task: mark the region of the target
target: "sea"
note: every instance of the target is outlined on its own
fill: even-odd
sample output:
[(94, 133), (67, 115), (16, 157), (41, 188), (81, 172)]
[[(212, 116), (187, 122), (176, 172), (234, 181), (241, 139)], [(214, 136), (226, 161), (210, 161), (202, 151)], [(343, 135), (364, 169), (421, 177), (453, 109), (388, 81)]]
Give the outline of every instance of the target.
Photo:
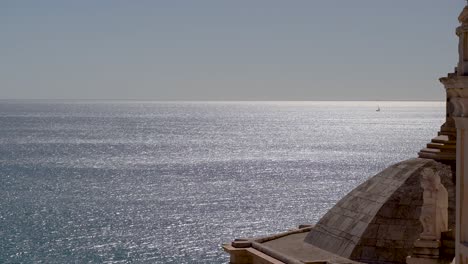
[(193, 102), (0, 100), (0, 263), (228, 263), (229, 258), (220, 245), (241, 237), (255, 237), (284, 231), (302, 224), (314, 224), (341, 198), (354, 188), (388, 166), (400, 161), (414, 157), (437, 133), (444, 120), (445, 102)]

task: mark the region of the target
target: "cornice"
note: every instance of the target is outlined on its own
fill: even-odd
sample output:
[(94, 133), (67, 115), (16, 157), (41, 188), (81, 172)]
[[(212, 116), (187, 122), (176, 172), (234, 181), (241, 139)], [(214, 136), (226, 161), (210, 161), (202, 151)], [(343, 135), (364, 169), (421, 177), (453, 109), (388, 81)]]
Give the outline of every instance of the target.
[(445, 86), (446, 89), (461, 89), (465, 88), (468, 89), (468, 76), (462, 76), (454, 75), (450, 74), (449, 77), (444, 77), (439, 79), (441, 83)]
[(468, 32), (468, 24), (464, 24), (456, 28), (456, 33), (459, 37), (461, 34), (461, 33), (465, 33)]

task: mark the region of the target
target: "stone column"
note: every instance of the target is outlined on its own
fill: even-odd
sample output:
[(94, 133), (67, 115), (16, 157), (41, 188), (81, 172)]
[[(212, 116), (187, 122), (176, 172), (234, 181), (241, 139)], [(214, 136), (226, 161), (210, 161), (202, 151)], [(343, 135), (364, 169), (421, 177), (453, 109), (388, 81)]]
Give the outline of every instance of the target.
[(456, 189), (457, 187), (456, 196), (456, 264), (468, 264), (468, 99), (460, 99), (458, 100), (454, 100), (455, 110), (457, 113), (457, 117), (454, 117), (457, 130), (457, 162), (456, 166), (457, 176)]
[(445, 78), (440, 79), (447, 91), (447, 119), (451, 118), (455, 121), (456, 131), (456, 204), (456, 264), (468, 264), (468, 4), (460, 14), (458, 19), (461, 25), (457, 28), (456, 33), (459, 38), (459, 60), (457, 70)]

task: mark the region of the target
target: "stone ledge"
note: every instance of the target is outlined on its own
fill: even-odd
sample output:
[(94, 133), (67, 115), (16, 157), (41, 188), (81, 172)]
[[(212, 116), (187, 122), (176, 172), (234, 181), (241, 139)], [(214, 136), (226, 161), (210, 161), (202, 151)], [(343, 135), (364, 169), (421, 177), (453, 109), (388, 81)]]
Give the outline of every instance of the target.
[[(309, 225), (301, 225), (299, 229), (294, 229), (286, 232), (254, 239), (245, 238), (237, 239), (229, 244), (225, 244), (221, 247), (231, 256), (230, 261), (231, 264), (277, 264), (281, 263), (288, 264), (302, 264), (306, 263), (315, 264), (358, 264), (359, 262), (353, 261), (313, 246), (304, 242), (303, 240), (313, 227)], [(243, 247), (233, 246), (237, 244)]]
[(241, 249), (233, 247), (229, 244), (221, 245), (226, 253), (230, 254), (230, 263), (233, 264), (286, 264), (280, 261), (265, 254), (253, 248), (243, 248)]

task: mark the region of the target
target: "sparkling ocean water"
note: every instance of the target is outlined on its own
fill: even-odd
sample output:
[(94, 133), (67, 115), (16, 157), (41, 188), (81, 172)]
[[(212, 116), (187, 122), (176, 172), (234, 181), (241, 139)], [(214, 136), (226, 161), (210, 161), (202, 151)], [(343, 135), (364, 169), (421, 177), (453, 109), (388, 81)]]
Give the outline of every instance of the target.
[[(250, 237), (284, 231), (300, 224), (314, 223), (339, 199), (359, 184), (391, 164), (412, 157), (433, 138), (444, 120), (444, 102), (176, 102), (62, 101), (5, 101), (0, 101), (0, 263), (228, 263), (228, 255), (221, 250), (221, 245), (237, 237)], [(382, 112), (375, 111), (379, 104)]]

